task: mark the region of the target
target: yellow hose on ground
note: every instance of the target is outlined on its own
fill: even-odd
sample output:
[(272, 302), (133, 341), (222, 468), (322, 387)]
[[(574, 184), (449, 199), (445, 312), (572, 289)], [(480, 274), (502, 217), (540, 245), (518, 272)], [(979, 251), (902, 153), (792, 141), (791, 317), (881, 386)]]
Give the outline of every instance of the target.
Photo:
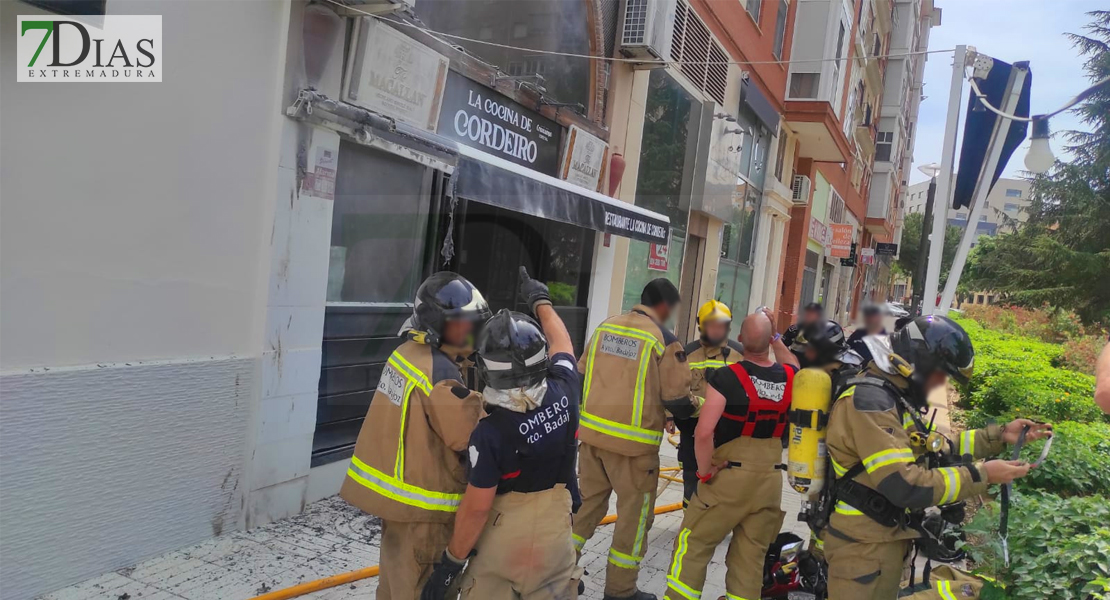
[[(281, 589), (272, 591), (252, 598), (249, 600), (286, 600), (322, 590), (376, 576), (379, 574), (379, 565), (369, 567), (339, 574)], [(656, 515), (682, 510), (682, 502), (655, 507), (654, 511)], [(613, 514), (603, 518), (599, 525), (609, 524), (616, 521), (617, 515)], [(680, 467), (668, 467), (660, 469), (660, 471), (680, 471)], [(660, 474), (661, 478), (682, 482), (681, 478), (674, 478)]]

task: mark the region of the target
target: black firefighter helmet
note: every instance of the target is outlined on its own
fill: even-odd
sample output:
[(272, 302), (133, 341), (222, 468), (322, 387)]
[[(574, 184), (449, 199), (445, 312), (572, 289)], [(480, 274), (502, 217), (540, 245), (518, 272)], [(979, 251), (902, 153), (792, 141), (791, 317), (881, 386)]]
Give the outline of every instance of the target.
[(817, 355), (816, 364), (823, 365), (836, 360), (848, 347), (843, 329), (835, 320), (818, 320), (805, 326), (796, 339), (796, 343), (814, 349)]
[(974, 361), (974, 350), (971, 340), (962, 327), (947, 317), (931, 315), (918, 317), (890, 336), (891, 350), (896, 356), (893, 364), (918, 392), (923, 391), (925, 381), (932, 372), (943, 371), (960, 384), (967, 384), (972, 373)]
[(476, 343), (478, 372), (487, 385), (495, 389), (504, 390), (531, 386), (540, 382), (547, 376), (549, 361), (546, 338), (537, 322), (524, 314), (503, 309), (484, 325)]
[(430, 276), (421, 284), (417, 291), (414, 306), (414, 325), (417, 329), (426, 333), (428, 343), (437, 346), (442, 342), (442, 335), (447, 322), (457, 320), (470, 320), (477, 325), (489, 318), (492, 313), (485, 299), (473, 284), (457, 273), (442, 270)]

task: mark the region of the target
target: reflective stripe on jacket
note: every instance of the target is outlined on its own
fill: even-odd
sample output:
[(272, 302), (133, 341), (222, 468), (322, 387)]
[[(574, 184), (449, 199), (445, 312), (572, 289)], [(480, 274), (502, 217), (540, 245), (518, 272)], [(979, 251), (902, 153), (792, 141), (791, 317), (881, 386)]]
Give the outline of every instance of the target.
[(595, 331), (579, 362), (579, 370), (583, 375), (583, 396), (580, 420), (580, 441), (600, 448), (628, 456), (657, 453), (665, 423), (665, 405), (693, 414), (690, 392), (690, 370), (683, 346), (673, 334), (659, 325), (651, 309), (638, 304), (632, 311), (606, 320)]
[(347, 501), (365, 511), (387, 520), (437, 522), (449, 521), (458, 508), (466, 483), (464, 451), (481, 412), (480, 395), (463, 387), (458, 354), (449, 348), (440, 349), (408, 340), (392, 354), (384, 367), (362, 428), (340, 494)]

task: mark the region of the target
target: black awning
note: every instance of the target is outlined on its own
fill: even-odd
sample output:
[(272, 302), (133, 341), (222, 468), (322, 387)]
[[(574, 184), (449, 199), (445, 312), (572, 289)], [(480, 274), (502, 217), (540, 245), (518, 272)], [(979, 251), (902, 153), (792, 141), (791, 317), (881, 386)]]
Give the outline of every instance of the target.
[(767, 130), (773, 135), (778, 135), (780, 116), (772, 103), (762, 92), (757, 86), (749, 81), (745, 81), (742, 86), (741, 97), (744, 104), (749, 107)]
[(484, 203), (547, 219), (663, 245), (669, 242), (669, 220), (666, 216), (646, 210), (556, 178), (545, 175), (461, 144), (454, 176), (455, 194), (468, 200)]

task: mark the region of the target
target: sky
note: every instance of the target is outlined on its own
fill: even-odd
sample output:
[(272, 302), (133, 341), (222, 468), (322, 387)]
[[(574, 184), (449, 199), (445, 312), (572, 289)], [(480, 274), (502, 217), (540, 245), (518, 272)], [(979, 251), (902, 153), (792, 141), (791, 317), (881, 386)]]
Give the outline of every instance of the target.
[[(1091, 84), (1082, 71), (1083, 60), (1063, 33), (1086, 33), (1083, 27), (1090, 21), (1085, 12), (1110, 6), (1106, 0), (934, 0), (943, 12), (941, 26), (931, 29), (929, 50), (951, 49), (960, 44), (974, 46), (978, 52), (1009, 63), (1028, 59), (1032, 71), (1031, 113), (1036, 114), (1054, 111)], [(940, 163), (952, 69), (952, 54), (930, 54), (925, 66), (923, 95), (927, 97), (921, 104), (914, 154), (914, 162), (910, 182), (915, 183), (928, 179), (916, 168), (922, 164)], [(1018, 177), (1024, 169), (1024, 158), (1029, 146), (1028, 138), (1007, 163), (1004, 177)], [(1051, 118), (1050, 125), (1053, 132), (1084, 128), (1070, 112)], [(1056, 138), (1051, 145), (1060, 158), (1064, 141)], [(965, 80), (961, 105), (965, 107), (970, 88)]]

